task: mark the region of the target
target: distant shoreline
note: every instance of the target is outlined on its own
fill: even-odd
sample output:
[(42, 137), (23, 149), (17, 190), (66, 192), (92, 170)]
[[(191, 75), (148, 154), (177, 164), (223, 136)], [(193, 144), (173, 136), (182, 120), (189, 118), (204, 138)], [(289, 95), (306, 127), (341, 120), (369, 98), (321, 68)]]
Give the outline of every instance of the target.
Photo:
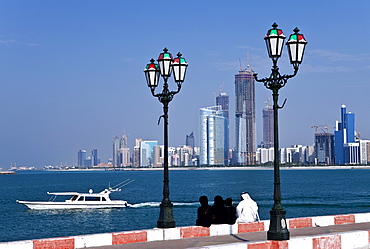
[[(245, 167), (169, 167), (169, 170), (226, 170), (274, 170), (273, 166), (266, 167), (262, 167), (258, 166), (256, 167), (249, 166)], [(280, 170), (315, 170), (320, 169), (318, 170), (325, 169), (370, 169), (370, 166), (299, 166), (301, 167), (295, 166), (290, 167), (280, 167)], [(44, 171), (64, 171), (62, 172), (69, 171), (161, 171), (164, 169), (160, 167), (156, 168), (121, 168), (109, 169), (111, 168), (103, 169), (47, 169)]]

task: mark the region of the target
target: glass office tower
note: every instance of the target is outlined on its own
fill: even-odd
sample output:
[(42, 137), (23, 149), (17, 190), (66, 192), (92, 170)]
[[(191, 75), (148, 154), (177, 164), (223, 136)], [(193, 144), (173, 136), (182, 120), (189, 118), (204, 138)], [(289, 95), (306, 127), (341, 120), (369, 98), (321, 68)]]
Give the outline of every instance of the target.
[(200, 165), (228, 165), (228, 120), (225, 116), (225, 112), (221, 106), (213, 106), (199, 109), (200, 125)]
[(336, 129), (334, 133), (334, 138), (335, 164), (355, 164), (359, 163), (359, 143), (355, 141), (355, 117), (354, 113), (348, 112), (346, 106), (342, 104), (341, 111), (341, 121), (336, 121)]

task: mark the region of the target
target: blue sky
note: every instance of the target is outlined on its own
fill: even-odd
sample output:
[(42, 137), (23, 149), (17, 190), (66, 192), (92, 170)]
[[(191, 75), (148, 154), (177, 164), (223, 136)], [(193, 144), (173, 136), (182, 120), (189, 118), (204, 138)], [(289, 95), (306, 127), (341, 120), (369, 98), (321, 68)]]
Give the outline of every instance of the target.
[[(78, 149), (98, 149), (104, 163), (111, 156), (112, 138), (125, 132), (129, 135), (129, 146), (133, 147), (135, 138), (163, 140), (163, 125), (157, 125), (158, 118), (162, 113), (162, 105), (151, 95), (144, 78), (143, 69), (152, 57), (156, 58), (165, 46), (173, 55), (180, 51), (189, 63), (186, 80), (181, 91), (170, 104), (169, 137), (171, 146), (184, 144), (186, 135), (194, 131), (198, 145), (198, 108), (213, 105), (213, 93), (218, 93), (221, 85), (230, 98), (230, 144), (234, 148), (234, 76), (240, 70), (239, 58), (244, 69), (247, 64), (247, 53), (251, 65), (261, 78), (269, 75), (272, 64), (267, 54), (263, 38), (273, 22), (277, 22), (287, 37), (297, 26), (309, 41), (299, 73), (280, 92), (280, 102), (288, 98), (286, 105), (279, 113), (280, 145), (284, 147), (294, 144), (312, 145), (314, 130), (310, 127), (316, 124), (334, 127), (340, 115), (340, 108), (343, 103), (356, 115), (356, 130), (360, 131), (361, 137), (370, 139), (369, 117), (370, 64), (369, 35), (369, 1), (295, 1), (93, 1), (40, 1), (0, 0), (0, 167), (6, 168), (11, 164), (40, 167), (50, 164), (57, 165), (61, 163), (76, 164)], [(262, 140), (262, 110), (265, 100), (272, 95), (261, 83), (256, 83), (256, 120), (257, 144)], [(284, 47), (283, 56), (279, 61), (280, 72), (284, 74), (293, 73)]]

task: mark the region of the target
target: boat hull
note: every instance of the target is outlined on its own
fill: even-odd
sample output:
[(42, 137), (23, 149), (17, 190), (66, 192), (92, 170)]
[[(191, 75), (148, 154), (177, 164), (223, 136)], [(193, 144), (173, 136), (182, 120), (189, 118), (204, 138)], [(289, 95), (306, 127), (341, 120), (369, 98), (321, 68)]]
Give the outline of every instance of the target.
[(122, 201), (92, 202), (86, 202), (86, 201), (82, 203), (76, 202), (71, 203), (63, 202), (41, 202), (21, 201), (17, 201), (17, 202), (26, 206), (31, 209), (38, 210), (59, 209), (87, 209), (116, 208), (120, 208), (127, 207), (128, 203), (126, 201)]

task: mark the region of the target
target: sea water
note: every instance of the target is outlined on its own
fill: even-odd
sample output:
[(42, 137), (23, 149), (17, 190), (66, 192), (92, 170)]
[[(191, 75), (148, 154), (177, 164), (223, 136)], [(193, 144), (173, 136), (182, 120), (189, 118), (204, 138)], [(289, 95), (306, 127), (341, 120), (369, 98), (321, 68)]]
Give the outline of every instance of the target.
[[(9, 241), (68, 236), (99, 233), (149, 229), (156, 227), (159, 214), (159, 205), (163, 197), (163, 171), (64, 171), (60, 172), (52, 171), (30, 171), (19, 172), (15, 175), (0, 175), (0, 210), (1, 214), (0, 229), (0, 241)], [(365, 169), (293, 170), (281, 170), (281, 180), (282, 204), (287, 213), (287, 218), (370, 212), (370, 170)], [(170, 199), (174, 205), (173, 209), (176, 226), (186, 226), (195, 225), (197, 207), (199, 206), (198, 200), (201, 195), (207, 195), (212, 206), (214, 196), (221, 195), (224, 199), (231, 196), (236, 206), (240, 200), (240, 192), (248, 191), (259, 207), (259, 214), (262, 220), (269, 219), (269, 212), (273, 204), (273, 170), (171, 170), (169, 174), (170, 182)], [(51, 197), (45, 192), (57, 192), (74, 191), (87, 193), (91, 187), (96, 193), (127, 179), (135, 179), (135, 181), (124, 187), (122, 191), (111, 194), (111, 199), (122, 199), (131, 204), (128, 208), (71, 210), (31, 210), (20, 204), (15, 200), (46, 201)]]

